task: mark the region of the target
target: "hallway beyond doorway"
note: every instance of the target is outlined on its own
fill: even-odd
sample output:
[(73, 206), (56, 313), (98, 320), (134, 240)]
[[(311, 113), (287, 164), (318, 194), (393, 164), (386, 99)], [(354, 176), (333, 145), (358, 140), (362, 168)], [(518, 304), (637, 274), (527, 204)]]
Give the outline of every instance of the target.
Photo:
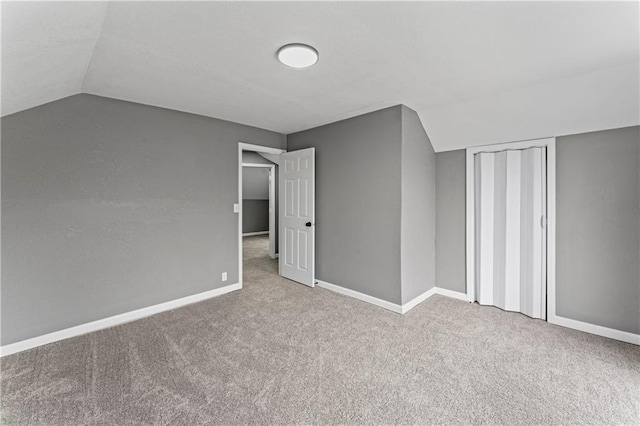
[(271, 259), (269, 253), (269, 235), (259, 235), (255, 236), (247, 236), (242, 238), (243, 247), (243, 282), (248, 283), (248, 282), (255, 283), (257, 276), (264, 274), (269, 274), (278, 275), (278, 259)]

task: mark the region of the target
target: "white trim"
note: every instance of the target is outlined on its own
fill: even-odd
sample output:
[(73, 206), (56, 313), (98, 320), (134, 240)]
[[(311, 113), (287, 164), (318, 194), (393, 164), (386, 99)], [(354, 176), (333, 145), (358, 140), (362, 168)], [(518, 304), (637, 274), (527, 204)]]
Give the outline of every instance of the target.
[(240, 287), (242, 287), (243, 279), (243, 256), (242, 249), (243, 251), (242, 242), (242, 191), (242, 154), (243, 150), (249, 151), (269, 153), (272, 154), (280, 154), (287, 151), (286, 150), (241, 142), (238, 142), (238, 158), (237, 162), (238, 176), (238, 205), (240, 206), (238, 214), (238, 279)]
[(402, 313), (402, 306), (397, 304), (386, 301), (372, 296), (349, 289), (333, 284), (316, 279), (316, 285), (325, 289), (347, 296), (372, 304), (397, 313)]
[(276, 199), (276, 190), (275, 185), (276, 181), (275, 170), (275, 164), (269, 168), (269, 252), (271, 260), (276, 258), (276, 241), (277, 237), (276, 232), (276, 212), (278, 207), (275, 203)]
[(399, 314), (404, 314), (416, 306), (429, 298), (435, 294), (439, 294), (444, 296), (466, 301), (467, 299), (466, 294), (436, 287), (430, 289), (408, 302), (402, 305), (396, 304), (362, 293), (333, 284), (316, 279), (316, 286), (347, 296), (375, 305)]
[(275, 164), (271, 164), (263, 163), (265, 164), (259, 163), (244, 163), (244, 161), (241, 165), (242, 167), (255, 168), (270, 168), (275, 166)]
[[(248, 151), (261, 152), (272, 154), (280, 154), (287, 151), (282, 149), (265, 146), (253, 144), (242, 142), (238, 142), (240, 151), (244, 150)], [(243, 159), (240, 157), (240, 161)]]
[(416, 306), (429, 298), (435, 294), (436, 294), (436, 287), (433, 287), (410, 301), (406, 303), (401, 306), (401, 311), (400, 313), (404, 314)]
[(547, 147), (547, 173), (546, 177), (547, 181), (547, 241), (546, 252), (547, 256), (546, 260), (547, 278), (547, 321), (552, 322), (556, 319), (556, 172), (556, 148), (555, 137), (552, 142)]
[(532, 147), (546, 147), (547, 155), (547, 255), (546, 263), (547, 271), (547, 318), (551, 323), (555, 317), (556, 265), (556, 252), (555, 248), (556, 236), (556, 144), (555, 137), (549, 138), (468, 148), (466, 152), (466, 287), (467, 300), (472, 303), (475, 299), (475, 201), (474, 192), (475, 184), (474, 155), (480, 152), (495, 152), (513, 149), (524, 149)]
[(270, 231), (257, 231), (259, 232), (255, 232), (243, 233), (242, 236), (245, 237), (250, 236), (265, 235), (270, 233)]
[(464, 301), (468, 301), (468, 297), (466, 293), (454, 291), (452, 290), (436, 287), (436, 294)]
[(596, 325), (562, 317), (555, 315), (553, 320), (549, 319), (548, 322), (552, 324), (577, 330), (584, 332), (593, 334), (637, 345), (640, 345), (640, 335)]
[(153, 315), (162, 312), (174, 309), (222, 295), (233, 291), (241, 289), (241, 285), (237, 283), (166, 302), (128, 312), (57, 331), (11, 344), (5, 345), (0, 348), (0, 355), (2, 357), (43, 345), (123, 324)]

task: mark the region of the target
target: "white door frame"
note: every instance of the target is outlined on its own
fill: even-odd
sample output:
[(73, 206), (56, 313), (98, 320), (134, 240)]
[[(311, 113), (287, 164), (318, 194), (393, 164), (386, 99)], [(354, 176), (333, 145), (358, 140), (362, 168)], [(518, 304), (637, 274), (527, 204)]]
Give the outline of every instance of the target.
[[(242, 168), (258, 168), (269, 169), (269, 181), (268, 183), (269, 187), (268, 192), (269, 200), (269, 226), (268, 232), (269, 238), (269, 252), (271, 259), (276, 259), (275, 246), (276, 237), (275, 226), (275, 164), (244, 163), (242, 163)], [(240, 200), (243, 200), (243, 194), (240, 194)], [(239, 218), (242, 219), (242, 214)]]
[(472, 303), (475, 299), (475, 168), (474, 155), (481, 152), (497, 152), (510, 149), (519, 150), (534, 147), (546, 147), (547, 159), (546, 163), (547, 171), (547, 241), (546, 260), (547, 274), (546, 278), (547, 306), (547, 322), (556, 323), (556, 184), (556, 142), (554, 137), (549, 138), (466, 148), (466, 288), (467, 300)]
[(243, 264), (242, 225), (242, 172), (243, 168), (242, 163), (242, 152), (247, 151), (260, 152), (272, 154), (280, 154), (287, 151), (286, 150), (247, 143), (242, 142), (238, 142), (238, 159), (237, 163), (238, 177), (238, 199), (237, 203), (238, 207), (238, 264), (238, 281), (241, 289), (243, 285)]

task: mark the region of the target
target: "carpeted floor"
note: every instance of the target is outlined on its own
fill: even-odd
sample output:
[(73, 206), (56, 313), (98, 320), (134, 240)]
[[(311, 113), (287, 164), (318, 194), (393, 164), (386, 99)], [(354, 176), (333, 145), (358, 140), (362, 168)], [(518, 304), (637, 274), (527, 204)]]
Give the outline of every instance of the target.
[(240, 291), (114, 328), (67, 340), (2, 358), (2, 419), (5, 424), (90, 425), (170, 424), (175, 425), (221, 424), (511, 424), (640, 424), (640, 347), (551, 325), (516, 314), (435, 295), (403, 316), (320, 288), (311, 289), (276, 276), (277, 262), (269, 259), (265, 237), (249, 237), (245, 239), (245, 287)]

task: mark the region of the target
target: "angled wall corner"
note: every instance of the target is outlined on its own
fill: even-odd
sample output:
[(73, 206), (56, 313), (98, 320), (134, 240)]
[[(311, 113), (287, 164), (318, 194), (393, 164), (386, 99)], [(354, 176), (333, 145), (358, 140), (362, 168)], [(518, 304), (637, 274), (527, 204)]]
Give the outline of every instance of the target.
[(4, 48), (2, 52), (2, 92), (1, 113), (2, 117), (75, 95), (82, 93), (85, 80), (107, 11), (108, 2), (2, 2), (2, 43)]
[(436, 243), (436, 174), (435, 153), (430, 140), (417, 113), (403, 104), (402, 110), (401, 195), (401, 303), (405, 304), (421, 296), (436, 286), (435, 271)]
[(402, 111), (399, 105), (300, 132), (287, 135), (287, 149), (291, 151), (312, 147), (316, 148), (316, 280), (347, 290), (345, 294), (358, 294), (396, 306), (401, 303), (400, 229), (401, 219), (401, 139)]
[(344, 294), (359, 293), (361, 299), (376, 298), (381, 306), (388, 302), (396, 312), (403, 312), (423, 300), (435, 291), (436, 174), (434, 150), (417, 113), (404, 105), (400, 105), (286, 136), (289, 151), (315, 146), (317, 156), (316, 171), (317, 223), (316, 278), (328, 288), (340, 287)]

